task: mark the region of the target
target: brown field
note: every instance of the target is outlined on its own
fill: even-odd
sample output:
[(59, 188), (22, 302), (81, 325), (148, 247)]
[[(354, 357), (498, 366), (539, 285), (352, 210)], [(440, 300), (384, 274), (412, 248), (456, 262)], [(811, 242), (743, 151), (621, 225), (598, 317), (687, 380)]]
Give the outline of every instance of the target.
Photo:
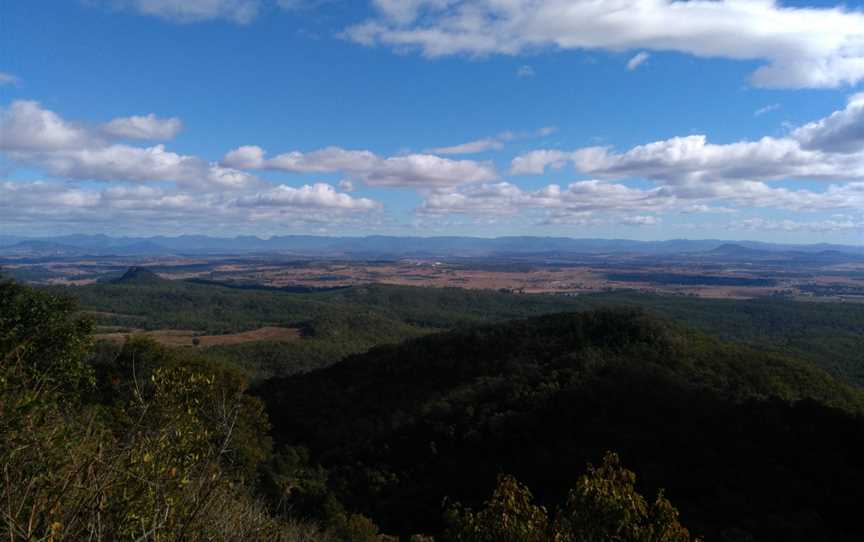
[(147, 336), (166, 346), (193, 346), (193, 339), (196, 338), (200, 341), (199, 346), (206, 347), (220, 345), (232, 345), (258, 341), (277, 341), (281, 342), (297, 340), (301, 337), (299, 330), (295, 328), (275, 327), (264, 327), (255, 330), (232, 334), (218, 335), (201, 335), (196, 332), (187, 330), (158, 330), (154, 331), (134, 330), (123, 332), (102, 333), (95, 336), (97, 340), (107, 340), (117, 342), (124, 342), (128, 336)]
[[(83, 285), (93, 281), (100, 271), (117, 273), (124, 266), (138, 265), (150, 268), (168, 280), (199, 279), (227, 283), (276, 287), (338, 288), (376, 283), (380, 284), (498, 290), (502, 289), (525, 294), (559, 294), (570, 295), (626, 289), (647, 293), (734, 299), (779, 295), (796, 298), (816, 296), (820, 299), (858, 299), (864, 291), (864, 262), (825, 265), (773, 264), (730, 262), (714, 262), (707, 266), (702, 261), (645, 259), (618, 256), (578, 261), (512, 261), (491, 259), (487, 261), (467, 262), (440, 261), (432, 258), (407, 258), (389, 261), (306, 260), (250, 257), (176, 258), (170, 257), (68, 261), (3, 264), (8, 269), (22, 271), (44, 270), (57, 276), (36, 279), (43, 284)], [(620, 272), (676, 275), (707, 275), (746, 279), (776, 277), (776, 285), (736, 286), (709, 284), (609, 280), (606, 275)], [(823, 288), (817, 293), (813, 293), (812, 286)]]
[(319, 288), (349, 286), (375, 283), (412, 286), (454, 287), (470, 289), (503, 289), (518, 290), (524, 293), (549, 293), (579, 291), (596, 291), (607, 285), (601, 274), (589, 267), (569, 267), (565, 269), (538, 266), (532, 270), (522, 271), (473, 269), (436, 262), (422, 261), (398, 261), (400, 262), (368, 264), (361, 262), (342, 264), (311, 262), (307, 265), (292, 267), (244, 265), (235, 264), (215, 267), (206, 274), (208, 278), (258, 284), (274, 287), (296, 286), (300, 285)]

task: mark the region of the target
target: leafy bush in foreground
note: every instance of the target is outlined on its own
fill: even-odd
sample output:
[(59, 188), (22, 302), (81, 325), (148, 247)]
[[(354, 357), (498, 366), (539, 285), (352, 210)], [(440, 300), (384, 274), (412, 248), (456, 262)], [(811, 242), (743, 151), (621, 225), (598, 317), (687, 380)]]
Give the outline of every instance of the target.
[(0, 536), (5, 540), (130, 540), (189, 541), (202, 540), (325, 540), (313, 527), (275, 519), (253, 496), (248, 484), (269, 452), (266, 421), (259, 402), (245, 394), (242, 379), (227, 371), (201, 364), (180, 363), (157, 345), (142, 340), (126, 344), (112, 373), (98, 385), (97, 372), (85, 362), (90, 326), (72, 317), (72, 303), (7, 282), (0, 286), (0, 472), (3, 505), (0, 511)]

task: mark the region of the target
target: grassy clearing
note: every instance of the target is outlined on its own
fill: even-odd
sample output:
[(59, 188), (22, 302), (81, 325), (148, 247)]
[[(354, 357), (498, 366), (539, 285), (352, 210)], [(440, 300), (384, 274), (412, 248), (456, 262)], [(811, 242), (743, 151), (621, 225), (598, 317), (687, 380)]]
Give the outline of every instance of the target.
[(300, 330), (296, 328), (277, 327), (272, 326), (239, 333), (219, 335), (202, 335), (195, 331), (185, 330), (157, 330), (153, 331), (137, 330), (97, 334), (95, 339), (119, 342), (124, 342), (127, 337), (134, 335), (143, 335), (149, 337), (166, 346), (194, 346), (193, 340), (198, 338), (198, 346), (205, 347), (223, 345), (234, 345), (260, 341), (266, 341), (285, 342), (297, 340), (301, 337)]

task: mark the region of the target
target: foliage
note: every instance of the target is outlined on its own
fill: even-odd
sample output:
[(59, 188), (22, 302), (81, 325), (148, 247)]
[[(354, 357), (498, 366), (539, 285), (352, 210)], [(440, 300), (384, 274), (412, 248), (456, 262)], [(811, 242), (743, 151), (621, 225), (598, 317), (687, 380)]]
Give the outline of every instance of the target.
[(861, 353), (864, 349), (864, 303), (804, 301), (768, 297), (744, 300), (704, 299), (692, 297), (648, 295), (623, 292), (579, 297), (586, 307), (617, 306), (637, 307), (682, 323), (718, 338), (801, 358), (822, 368), (831, 374), (857, 386), (864, 386), (864, 365)]
[(621, 467), (619, 457), (613, 453), (607, 453), (601, 466), (597, 468), (589, 465), (587, 474), (581, 477), (556, 515), (554, 524), (555, 540), (570, 542), (689, 542), (691, 538), (688, 531), (678, 522), (678, 512), (660, 491), (653, 503), (649, 504), (635, 489), (636, 476), (633, 472)]
[(456, 542), (691, 542), (690, 534), (678, 521), (678, 512), (660, 492), (651, 506), (635, 489), (635, 474), (620, 466), (618, 455), (607, 453), (600, 468), (589, 465), (588, 472), (579, 479), (575, 487), (551, 519), (545, 508), (534, 503), (531, 491), (511, 476), (502, 475), (492, 496), (478, 513), (455, 505), (447, 510), (445, 540)]
[(547, 512), (544, 507), (535, 505), (530, 491), (511, 476), (501, 475), (498, 480), (498, 484), (491, 498), (485, 504), (481, 511), (475, 512), (455, 506), (447, 511), (448, 528), (445, 538), (457, 542), (542, 542), (555, 539), (554, 534), (551, 530)]
[[(85, 361), (85, 356), (91, 343), (89, 321), (71, 317), (75, 307), (72, 301), (64, 297), (48, 295), (35, 295), (26, 287), (10, 282), (0, 282), (0, 352), (4, 356), (3, 363), (17, 367), (23, 377), (34, 379), (41, 390), (62, 388), (71, 390), (92, 385), (92, 375)], [(7, 387), (12, 382), (2, 381)]]
[[(595, 459), (605, 450), (617, 450), (639, 472), (643, 489), (654, 491), (664, 486), (694, 532), (711, 540), (735, 540), (732, 529), (766, 540), (812, 540), (815, 533), (830, 533), (830, 539), (853, 540), (862, 534), (855, 518), (854, 488), (864, 483), (864, 399), (861, 392), (800, 361), (774, 353), (726, 343), (632, 310), (603, 311), (546, 316), (431, 335), (396, 346), (379, 347), (323, 370), (270, 381), (254, 390), (267, 404), (275, 439), (282, 444), (306, 447), (328, 472), (327, 485), (345, 506), (369, 516), (386, 531), (404, 534), (440, 531), (440, 502), (446, 497), (477, 507), (500, 472), (511, 472), (537, 491), (538, 507), (564, 502), (584, 463)], [(664, 511), (661, 500), (647, 508), (657, 515)]]
[[(442, 532), (441, 500), (480, 507), (501, 472), (510, 472), (535, 490), (536, 499), (521, 499), (520, 514), (540, 520), (531, 507), (548, 510), (546, 528), (564, 532), (593, 506), (608, 512), (604, 526), (637, 525), (627, 536), (662, 536), (650, 526), (677, 524), (677, 513), (663, 496), (668, 494), (693, 532), (715, 541), (861, 540), (855, 496), (864, 482), (864, 400), (862, 392), (821, 371), (863, 384), (864, 305), (795, 302), (781, 299), (725, 301), (615, 293), (570, 298), (450, 289), (367, 286), (324, 292), (290, 293), (155, 280), (145, 284), (108, 284), (36, 293), (14, 285), (0, 290), (0, 343), (3, 355), (0, 448), (10, 529), (33, 526), (32, 538), (123, 538), (152, 529), (165, 541), (185, 530), (215, 539), (383, 539), (379, 529), (404, 535)], [(301, 327), (305, 338), (289, 344), (255, 343), (227, 347), (166, 349), (136, 338), (121, 346), (100, 343), (90, 350), (86, 324), (75, 319), (73, 305), (52, 293), (74, 292), (100, 324), (226, 332), (275, 324)], [(660, 495), (652, 502), (636, 499), (634, 480), (621, 469), (589, 471), (590, 485), (580, 485), (583, 466), (613, 448), (639, 473), (640, 492)], [(489, 325), (477, 324), (576, 309), (592, 311)], [(689, 325), (709, 336), (632, 309), (635, 305)], [(231, 366), (257, 377), (253, 398), (246, 391), (246, 378)], [(525, 488), (513, 480), (504, 492), (517, 496)], [(628, 505), (615, 507), (615, 495), (632, 495)], [(304, 521), (329, 526), (328, 536)], [(666, 537), (677, 541), (683, 534), (673, 528)], [(271, 451), (268, 416), (277, 447)], [(627, 309), (592, 310), (612, 305)]]
[(361, 353), (376, 345), (393, 344), (433, 331), (559, 312), (616, 306), (641, 308), (722, 338), (806, 360), (855, 385), (864, 385), (864, 369), (860, 354), (864, 346), (864, 303), (803, 302), (777, 298), (745, 300), (723, 300), (617, 292), (568, 297), (547, 295), (521, 295), (491, 291), (382, 285), (360, 286), (325, 292), (292, 293), (265, 289), (240, 289), (193, 282), (160, 280), (140, 283), (105, 283), (80, 287), (54, 287), (49, 290), (75, 296), (100, 325), (150, 329), (190, 329), (212, 334), (245, 331), (268, 325), (299, 326), (305, 330), (306, 339), (292, 343), (223, 346), (206, 349), (205, 354), (241, 366), (256, 378), (287, 375), (333, 364), (349, 354)]
[(274, 518), (255, 498), (251, 487), (259, 468), (268, 457), (267, 421), (259, 401), (244, 393), (245, 385), (237, 373), (197, 360), (181, 360), (148, 341), (132, 341), (118, 355), (115, 366), (90, 367), (85, 364), (88, 326), (73, 317), (73, 303), (9, 283), (0, 284), (0, 347), (0, 438), (0, 475), (3, 505), (0, 511), (0, 536), (8, 540), (154, 540), (164, 541), (225, 540), (325, 540), (316, 528)]

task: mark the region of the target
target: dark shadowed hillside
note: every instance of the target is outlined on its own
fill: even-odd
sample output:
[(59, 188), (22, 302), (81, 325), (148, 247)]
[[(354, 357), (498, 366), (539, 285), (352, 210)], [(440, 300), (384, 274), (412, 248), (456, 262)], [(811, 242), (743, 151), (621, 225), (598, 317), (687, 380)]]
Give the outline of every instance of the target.
[(779, 355), (724, 343), (632, 311), (601, 311), (550, 316), (429, 336), (397, 346), (377, 348), (324, 370), (270, 382), (257, 391), (267, 404), (279, 442), (309, 447), (330, 472), (329, 485), (346, 503), (372, 516), (389, 530), (406, 533), (437, 530), (444, 497), (476, 505), (489, 494), (498, 473), (511, 473), (531, 487), (543, 502), (557, 502), (581, 474), (586, 461), (598, 461), (605, 450), (617, 450), (640, 476), (641, 487), (650, 492), (664, 486), (681, 510), (684, 523), (709, 540), (860, 540), (864, 535), (855, 513), (858, 491), (864, 481), (864, 426), (859, 415), (864, 409), (864, 395), (807, 364)]
[(131, 267), (119, 278), (113, 282), (117, 284), (134, 285), (156, 285), (169, 283), (169, 282), (147, 268), (141, 267)]

